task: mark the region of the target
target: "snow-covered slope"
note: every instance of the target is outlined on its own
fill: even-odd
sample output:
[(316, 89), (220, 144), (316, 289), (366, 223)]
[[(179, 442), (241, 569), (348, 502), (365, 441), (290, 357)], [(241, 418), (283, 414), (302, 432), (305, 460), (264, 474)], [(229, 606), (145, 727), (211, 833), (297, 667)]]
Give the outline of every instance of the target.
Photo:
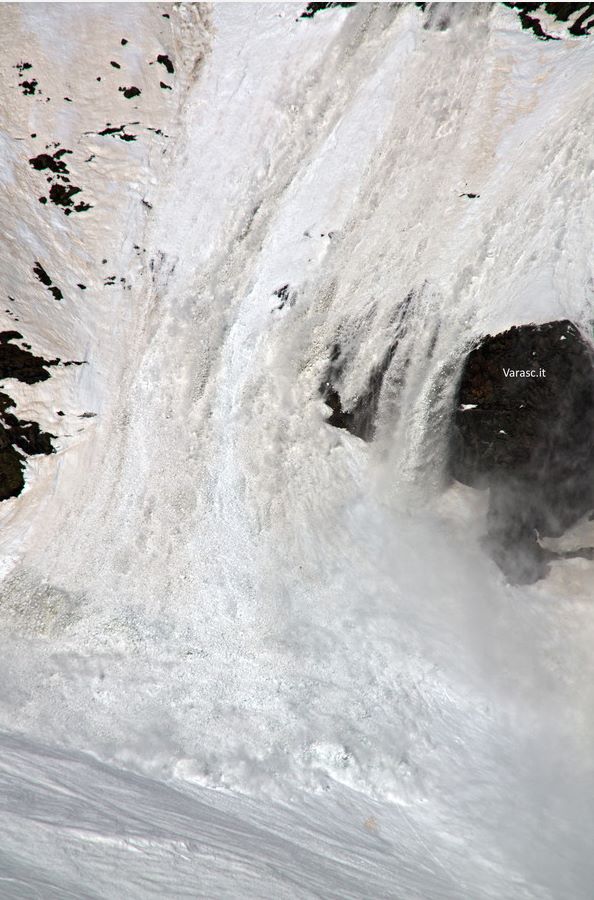
[[(579, 558), (555, 562), (549, 579), (531, 588), (511, 588), (481, 550), (485, 498), (445, 480), (445, 439), (460, 365), (474, 338), (519, 323), (569, 317), (588, 332), (592, 318), (592, 136), (594, 44), (588, 36), (541, 42), (504, 6), (457, 4), (435, 15), (412, 4), (359, 5), (300, 18), (302, 4), (5, 5), (1, 7), (3, 120), (0, 202), (6, 227), (0, 274), (8, 300), (3, 330), (15, 329), (45, 359), (84, 360), (84, 366), (57, 366), (42, 384), (4, 383), (20, 414), (55, 435), (56, 454), (27, 460), (26, 491), (0, 505), (2, 646), (0, 708), (3, 834), (0, 861), (4, 897), (249, 897), (589, 898), (594, 875), (588, 841), (594, 824), (592, 563)], [(335, 343), (345, 352), (345, 398), (359, 395), (397, 334), (399, 338), (380, 399), (376, 439), (368, 444), (327, 424), (319, 390)], [(34, 168), (29, 160), (63, 150), (81, 212), (49, 202), (51, 170)], [(32, 271), (38, 261), (64, 296), (57, 299)]]

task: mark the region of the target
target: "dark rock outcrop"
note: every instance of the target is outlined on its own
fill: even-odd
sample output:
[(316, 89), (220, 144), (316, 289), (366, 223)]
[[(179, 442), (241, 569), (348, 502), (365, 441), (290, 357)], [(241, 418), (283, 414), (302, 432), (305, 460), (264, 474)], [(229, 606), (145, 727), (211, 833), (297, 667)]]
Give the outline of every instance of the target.
[(323, 400), (331, 408), (331, 414), (326, 421), (332, 426), (345, 429), (356, 436), (366, 441), (372, 441), (375, 432), (377, 409), (384, 379), (398, 344), (396, 339), (387, 349), (379, 363), (372, 369), (366, 386), (362, 393), (344, 406), (340, 393), (342, 380), (346, 359), (339, 344), (335, 344), (332, 350), (329, 366), (320, 389)]
[[(27, 420), (21, 420), (9, 410), (15, 407), (14, 401), (5, 393), (0, 391), (0, 501), (16, 496), (20, 493), (24, 485), (24, 467), (26, 455), (50, 454), (54, 452), (52, 444), (53, 435), (42, 431), (38, 423)], [(46, 360), (33, 354), (13, 343), (12, 340), (22, 339), (22, 335), (14, 331), (0, 332), (0, 379), (13, 378), (31, 385), (50, 377), (47, 367), (56, 365), (58, 360)]]
[(560, 535), (594, 506), (594, 349), (571, 322), (565, 320), (540, 325), (524, 325), (485, 339), (467, 355), (459, 386), (449, 456), (450, 473), (458, 480), (472, 486), (490, 488), (487, 541), (493, 556), (512, 582), (529, 582), (544, 576), (551, 554), (539, 546), (538, 537)]

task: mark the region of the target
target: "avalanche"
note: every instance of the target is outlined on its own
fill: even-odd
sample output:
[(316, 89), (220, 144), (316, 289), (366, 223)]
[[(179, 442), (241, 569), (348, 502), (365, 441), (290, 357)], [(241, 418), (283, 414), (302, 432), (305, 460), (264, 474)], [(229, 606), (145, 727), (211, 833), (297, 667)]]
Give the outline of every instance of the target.
[[(594, 316), (592, 139), (594, 46), (583, 24), (537, 19), (502, 4), (347, 4), (324, 9), (275, 2), (259, 4), (5, 4), (0, 7), (2, 117), (0, 187), (4, 231), (0, 275), (5, 297), (3, 330), (21, 350), (51, 364), (49, 377), (29, 383), (5, 371), (0, 388), (14, 403), (13, 414), (51, 437), (53, 451), (24, 457), (24, 491), (1, 502), (0, 895), (16, 898), (272, 897), (590, 900), (594, 875), (590, 839), (594, 825), (592, 559), (560, 557), (534, 586), (512, 587), (482, 549), (487, 498), (447, 478), (446, 448), (463, 358), (481, 337), (523, 323), (568, 319), (591, 338)], [(373, 396), (373, 422), (360, 438), (330, 420)], [(594, 542), (594, 523), (586, 518), (557, 541), (564, 550)]]

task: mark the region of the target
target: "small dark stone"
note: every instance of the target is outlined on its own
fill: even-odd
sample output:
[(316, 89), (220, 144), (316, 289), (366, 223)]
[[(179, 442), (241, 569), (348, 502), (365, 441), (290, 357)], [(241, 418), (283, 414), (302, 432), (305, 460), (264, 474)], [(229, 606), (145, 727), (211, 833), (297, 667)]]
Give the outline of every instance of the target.
[(122, 38), (121, 41), (121, 45), (124, 46), (127, 44), (128, 44), (128, 40), (124, 38)]
[(120, 64), (115, 61), (111, 61), (110, 64), (113, 67), (117, 69), (119, 69), (121, 68)]
[(170, 90), (172, 90), (172, 87), (169, 85), (161, 81), (160, 80), (160, 85), (161, 89)]

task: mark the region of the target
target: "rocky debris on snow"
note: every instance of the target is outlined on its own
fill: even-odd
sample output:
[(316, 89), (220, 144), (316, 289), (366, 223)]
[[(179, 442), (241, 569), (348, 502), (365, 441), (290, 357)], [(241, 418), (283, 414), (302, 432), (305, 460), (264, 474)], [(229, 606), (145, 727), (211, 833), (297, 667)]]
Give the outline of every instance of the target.
[(489, 499), (487, 544), (496, 562), (513, 583), (527, 583), (545, 576), (551, 553), (540, 546), (538, 537), (557, 537), (594, 507), (594, 349), (571, 322), (565, 320), (539, 325), (522, 325), (499, 334), (486, 336), (466, 357), (459, 385), (449, 452), (449, 469), (454, 478), (473, 487), (489, 488)]

